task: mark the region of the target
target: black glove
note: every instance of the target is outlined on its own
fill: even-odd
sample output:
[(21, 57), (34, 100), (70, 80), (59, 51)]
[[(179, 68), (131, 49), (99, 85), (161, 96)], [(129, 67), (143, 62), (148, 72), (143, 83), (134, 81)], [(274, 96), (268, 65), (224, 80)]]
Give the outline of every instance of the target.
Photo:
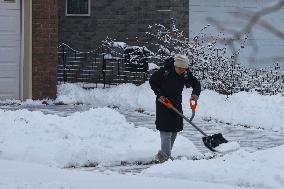
[(199, 97), (196, 95), (192, 94), (191, 97), (192, 100), (196, 102), (198, 101)]
[(158, 101), (164, 105), (168, 108), (172, 108), (173, 106), (171, 101), (165, 97), (164, 96), (160, 96), (158, 99)]
[(165, 98), (167, 97), (161, 96), (157, 99), (163, 101), (167, 101), (169, 99)]

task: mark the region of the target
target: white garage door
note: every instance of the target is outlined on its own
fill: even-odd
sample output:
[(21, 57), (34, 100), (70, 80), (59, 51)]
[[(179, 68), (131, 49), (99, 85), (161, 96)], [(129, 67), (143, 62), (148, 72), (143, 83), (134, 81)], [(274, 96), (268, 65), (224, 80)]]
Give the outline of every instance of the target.
[[(214, 19), (220, 21), (221, 25), (227, 28), (238, 30), (247, 22), (243, 19), (239, 19), (233, 15), (238, 15), (242, 11), (250, 12), (254, 12), (259, 10), (275, 2), (275, 0), (205, 0), (190, 0), (189, 15), (190, 37), (191, 37), (199, 33), (200, 30), (209, 23), (208, 20), (209, 17)], [(284, 40), (280, 39), (258, 26), (253, 28), (253, 37), (249, 39), (244, 49), (241, 49), (240, 60), (244, 65), (248, 65), (252, 66), (259, 65), (256, 67), (262, 67), (270, 65), (275, 62), (279, 62), (284, 70), (284, 57), (283, 53), (284, 49)], [(277, 12), (261, 18), (280, 29), (278, 30), (284, 31), (284, 7), (281, 10)], [(217, 35), (220, 31), (212, 24), (204, 33)], [(253, 45), (249, 45), (250, 42), (256, 45), (254, 48)], [(253, 61), (251, 57), (255, 58)]]
[(20, 41), (21, 37), (20, 26), (20, 0), (0, 0), (0, 100), (7, 99), (20, 99), (20, 46), (21, 42)]

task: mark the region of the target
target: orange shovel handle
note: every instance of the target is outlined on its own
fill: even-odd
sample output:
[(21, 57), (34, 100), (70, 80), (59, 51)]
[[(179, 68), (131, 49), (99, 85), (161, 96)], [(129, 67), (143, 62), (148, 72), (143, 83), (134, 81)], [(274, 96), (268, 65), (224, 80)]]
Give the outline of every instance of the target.
[(194, 101), (194, 99), (192, 96), (190, 99), (190, 109), (191, 107), (192, 111), (196, 111), (195, 110), (197, 106), (197, 101)]

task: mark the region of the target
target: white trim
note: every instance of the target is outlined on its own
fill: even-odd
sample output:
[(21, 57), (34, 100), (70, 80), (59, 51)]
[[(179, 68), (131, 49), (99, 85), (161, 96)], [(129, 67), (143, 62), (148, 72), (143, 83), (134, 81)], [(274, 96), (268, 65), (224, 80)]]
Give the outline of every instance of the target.
[(24, 12), (25, 12), (24, 4), (24, 0), (20, 0), (20, 17), (21, 15), (20, 22), (20, 31), (21, 35), (20, 40), (20, 73), (19, 80), (20, 78), (19, 87), (20, 87), (19, 96), (20, 100), (23, 100), (24, 96), (24, 87), (23, 89), (24, 83), (24, 30), (25, 32), (24, 23), (25, 23), (24, 20), (25, 16)]
[(65, 2), (65, 16), (91, 16), (91, 0), (88, 0), (88, 14), (68, 14), (67, 11), (67, 0), (65, 0), (66, 4)]

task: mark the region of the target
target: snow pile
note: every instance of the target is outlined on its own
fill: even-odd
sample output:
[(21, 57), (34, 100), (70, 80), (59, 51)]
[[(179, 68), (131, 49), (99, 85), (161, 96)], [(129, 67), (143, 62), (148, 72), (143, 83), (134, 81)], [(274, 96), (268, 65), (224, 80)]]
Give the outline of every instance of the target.
[(163, 164), (153, 166), (143, 172), (143, 175), (161, 177), (187, 179), (192, 181), (205, 182), (229, 184), (231, 185), (258, 188), (265, 188), (284, 189), (284, 163), (283, 159), (284, 153), (284, 145), (266, 150), (253, 153), (249, 153), (241, 150), (229, 155), (215, 159), (195, 161), (181, 160), (169, 161)]
[(150, 70), (159, 69), (159, 65), (158, 67), (157, 65), (153, 63), (149, 63), (148, 66), (149, 64), (149, 72)]
[[(26, 110), (10, 111), (6, 111), (0, 110), (0, 159), (23, 161), (33, 162), (61, 167), (78, 166), (88, 165), (92, 163), (117, 163), (121, 161), (151, 161), (160, 147), (160, 140), (159, 133), (146, 128), (137, 128), (132, 124), (127, 122), (124, 116), (109, 108), (98, 108), (83, 112), (78, 112), (66, 117), (60, 117), (56, 115), (46, 115), (38, 111), (31, 112)], [(182, 136), (178, 136), (175, 146), (174, 156), (184, 155), (189, 157), (198, 155), (199, 153), (193, 144)]]
[(136, 176), (122, 175), (109, 171), (102, 173), (91, 171), (85, 171), (74, 169), (69, 170), (27, 163), (12, 161), (0, 160), (0, 188), (3, 189), (88, 189), (92, 188), (105, 189), (134, 189), (157, 188), (168, 189), (176, 188), (181, 189), (188, 189), (189, 186), (195, 189), (215, 188), (222, 189), (241, 189), (243, 188), (219, 184), (196, 182), (171, 178), (155, 178), (143, 177), (140, 175)]
[(202, 92), (199, 103), (199, 106), (197, 110), (197, 114), (206, 117), (216, 118), (225, 122), (237, 124), (244, 124), (252, 126), (275, 130), (275, 131), (284, 130), (284, 97), (280, 95), (268, 96), (262, 96), (256, 93), (252, 93), (242, 92), (232, 95), (227, 98), (227, 96), (218, 94), (218, 93), (211, 91), (207, 90)]
[(216, 147), (215, 150), (217, 150), (219, 152), (223, 153), (227, 153), (235, 151), (239, 149), (240, 148), (240, 144), (237, 142), (226, 142), (228, 143), (223, 143)]
[[(196, 112), (196, 117), (203, 118), (217, 119), (217, 120), (235, 124), (239, 124), (275, 130), (275, 131), (284, 130), (284, 97), (280, 95), (270, 96), (262, 96), (256, 93), (241, 92), (230, 96), (221, 95), (212, 91), (207, 90), (202, 91)], [(78, 102), (88, 104), (95, 106), (101, 106), (114, 105), (123, 106), (129, 108), (143, 108), (143, 109), (151, 112), (155, 112), (155, 96), (148, 83), (137, 86), (130, 84), (125, 84), (106, 89), (99, 89), (85, 90), (75, 84), (64, 84), (58, 86), (58, 97), (57, 101), (62, 101), (66, 103), (74, 103)], [(185, 115), (189, 116), (191, 112), (188, 101), (191, 93), (191, 89), (185, 89), (183, 95), (183, 108)]]
[(58, 86), (58, 97), (56, 101), (65, 103), (70, 104), (79, 103), (90, 104), (97, 107), (103, 107), (111, 105), (123, 106), (123, 107), (136, 109), (137, 108), (142, 108), (149, 111), (154, 112), (155, 110), (155, 96), (150, 87), (149, 84), (144, 84), (139, 86), (139, 87), (132, 84), (122, 84), (115, 87), (102, 89), (103, 88), (97, 88), (88, 90), (84, 90), (83, 88), (78, 85), (74, 84), (63, 84)]

